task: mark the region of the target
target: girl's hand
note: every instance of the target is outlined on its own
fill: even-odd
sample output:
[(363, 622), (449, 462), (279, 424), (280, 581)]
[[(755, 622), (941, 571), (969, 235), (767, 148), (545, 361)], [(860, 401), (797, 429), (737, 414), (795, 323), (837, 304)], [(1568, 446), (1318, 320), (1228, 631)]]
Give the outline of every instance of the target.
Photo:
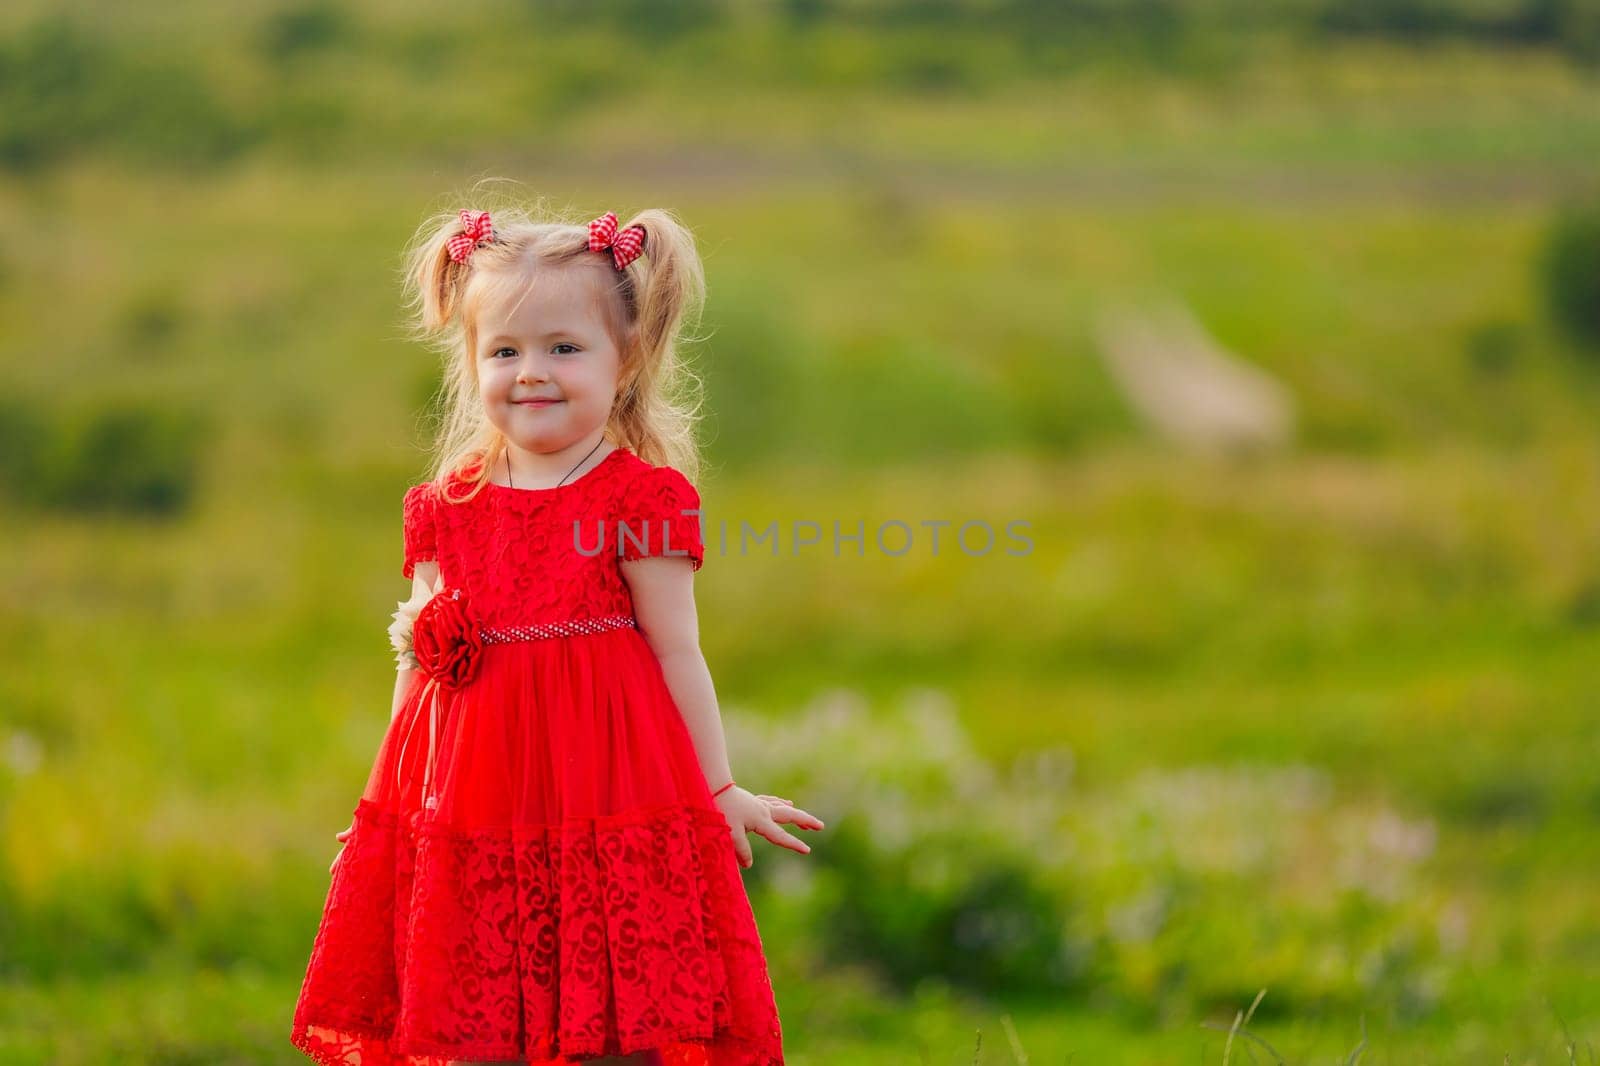
[(344, 849), (345, 843), (353, 831), (353, 825), (336, 834), (336, 839), (341, 842), (341, 848), (330, 864), (329, 870), (330, 876), (333, 874), (334, 869), (343, 853)]
[(752, 829), (773, 842), (804, 854), (810, 853), (810, 846), (780, 827), (779, 822), (791, 823), (801, 828), (819, 830), (823, 828), (822, 821), (783, 798), (769, 795), (754, 795), (736, 785), (715, 797), (715, 801), (727, 820), (733, 835), (735, 848), (741, 867), (748, 868), (753, 865), (753, 853), (746, 835)]

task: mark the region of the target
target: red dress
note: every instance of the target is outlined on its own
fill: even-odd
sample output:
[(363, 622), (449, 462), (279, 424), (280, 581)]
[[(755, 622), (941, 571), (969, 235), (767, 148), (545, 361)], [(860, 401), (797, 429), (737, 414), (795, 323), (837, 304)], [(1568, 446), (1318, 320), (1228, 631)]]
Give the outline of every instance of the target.
[(696, 490), (681, 473), (618, 447), (580, 478), (552, 489), (519, 489), (488, 483), (469, 502), (447, 503), (435, 483), (413, 486), (404, 496), (404, 575), (419, 561), (436, 558), (445, 587), (463, 590), (483, 637), (475, 675), (455, 688), (440, 687), (418, 670), (383, 740), (334, 873), (293, 1019), (292, 1043), (320, 1064), (443, 1066), (453, 1060), (505, 1060), (552, 1066), (655, 1048), (670, 1066), (768, 1066), (782, 1063), (781, 1032), (768, 970), (727, 822), (714, 803), (689, 733), (651, 649), (636, 626), (619, 560), (686, 553), (698, 571), (704, 556)]

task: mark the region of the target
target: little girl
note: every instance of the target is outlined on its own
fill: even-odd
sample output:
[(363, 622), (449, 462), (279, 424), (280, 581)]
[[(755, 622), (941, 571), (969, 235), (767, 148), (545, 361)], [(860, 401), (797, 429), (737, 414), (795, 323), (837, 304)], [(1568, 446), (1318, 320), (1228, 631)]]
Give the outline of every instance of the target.
[(768, 967), (738, 868), (752, 863), (748, 831), (804, 854), (811, 849), (779, 823), (817, 830), (823, 822), (784, 799), (739, 788), (730, 770), (712, 681), (699, 648), (692, 581), (704, 558), (697, 491), (678, 467), (696, 469), (688, 412), (672, 401), (682, 370), (675, 347), (682, 322), (704, 294), (703, 272), (690, 235), (668, 211), (648, 210), (620, 230), (614, 213), (575, 225), (501, 210), (454, 213), (426, 224), (411, 248), (406, 288), (423, 334), (440, 342), (447, 359), (447, 409), (432, 479), (403, 496), (403, 568), (415, 595), (395, 616), (400, 666), (392, 718), (340, 850), (293, 1020), (292, 1043), (320, 1064), (450, 1066), (456, 1063), (663, 1063), (675, 1066), (767, 1066), (784, 1062)]

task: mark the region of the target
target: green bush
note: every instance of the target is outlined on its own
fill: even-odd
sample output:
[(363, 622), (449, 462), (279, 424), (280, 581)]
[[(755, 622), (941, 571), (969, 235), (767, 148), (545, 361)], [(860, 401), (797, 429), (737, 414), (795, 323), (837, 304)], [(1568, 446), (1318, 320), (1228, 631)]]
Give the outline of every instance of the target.
[(893, 988), (909, 993), (931, 978), (982, 996), (1053, 997), (1093, 995), (1137, 1014), (1221, 1010), (1270, 988), (1267, 1014), (1359, 1009), (1381, 1002), (1397, 1017), (1424, 1014), (1438, 1001), (1449, 973), (1438, 942), (1439, 900), (1423, 880), (1435, 833), (1432, 821), (1336, 793), (1326, 775), (1310, 767), (1206, 766), (1144, 772), (1125, 782), (1091, 789), (1075, 786), (1070, 751), (1037, 751), (1001, 773), (984, 761), (941, 693), (924, 688), (896, 707), (871, 707), (851, 693), (830, 693), (806, 713), (768, 724), (742, 720), (729, 734), (735, 766), (828, 822), (807, 856), (775, 851), (756, 864), (750, 879), (813, 919), (808, 939), (823, 955), (822, 967), (865, 964)]
[(1540, 258), (1540, 280), (1549, 312), (1559, 327), (1581, 346), (1592, 351), (1600, 351), (1600, 202), (1570, 203), (1559, 211), (1549, 231)]
[(1515, 369), (1524, 341), (1519, 325), (1511, 321), (1497, 319), (1480, 323), (1470, 329), (1464, 345), (1468, 363), (1475, 373), (1487, 378), (1497, 378), (1507, 375)]
[(183, 510), (190, 502), (197, 477), (205, 423), (194, 413), (119, 404), (68, 415), (57, 415), (12, 399), (0, 411), (0, 475), (8, 496), (45, 509), (84, 512), (127, 512), (166, 516)]
[(61, 15), (33, 23), (8, 39), (0, 39), (0, 168), (27, 172), (102, 145), (144, 162), (209, 165), (225, 160), (248, 146), (256, 135), (247, 124), (227, 111), (194, 65), (183, 60), (133, 55)]
[(1033, 994), (1072, 990), (1078, 975), (1071, 969), (1065, 912), (1070, 902), (1048, 890), (1025, 856), (1009, 853), (1004, 844), (961, 825), (938, 826), (919, 836), (917, 846), (879, 854), (866, 819), (848, 817), (832, 829), (822, 859), (831, 888), (821, 895), (826, 901), (817, 914), (816, 928), (829, 963), (859, 962), (877, 967), (896, 989), (910, 993), (926, 978), (934, 977), (981, 994)]
[(325, 2), (316, 2), (276, 12), (265, 21), (258, 39), (258, 49), (274, 63), (280, 65), (301, 55), (325, 51), (350, 42), (355, 36), (355, 28), (344, 10)]

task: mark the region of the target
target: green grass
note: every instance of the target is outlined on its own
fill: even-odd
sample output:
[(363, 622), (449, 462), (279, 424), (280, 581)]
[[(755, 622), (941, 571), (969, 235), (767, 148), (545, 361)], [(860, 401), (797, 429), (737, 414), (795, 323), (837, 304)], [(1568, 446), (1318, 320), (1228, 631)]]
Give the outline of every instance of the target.
[[(866, 555), (710, 553), (697, 584), (703, 641), (734, 741), (805, 717), (842, 693), (885, 721), (909, 692), (947, 698), (971, 743), (962, 758), (1008, 772), (1045, 748), (1071, 753), (1062, 840), (1125, 825), (1076, 870), (1035, 863), (1103, 967), (1053, 998), (989, 996), (933, 978), (903, 989), (860, 961), (831, 957), (788, 858), (758, 844), (753, 884), (793, 1062), (1083, 1062), (1272, 1061), (1228, 1026), (1266, 988), (1249, 1028), (1291, 1062), (1348, 1061), (1366, 1033), (1361, 1062), (1592, 1062), (1600, 1018), (1591, 979), (1600, 956), (1591, 873), (1599, 856), (1592, 665), (1600, 648), (1596, 370), (1544, 323), (1530, 265), (1559, 192), (1595, 178), (1596, 84), (1540, 53), (1341, 47), (1307, 55), (1260, 48), (1211, 81), (1092, 65), (1048, 84), (1000, 79), (979, 94), (943, 98), (681, 64), (566, 115), (533, 83), (489, 82), (519, 47), (515, 33), (428, 60), (429, 29), (373, 10), (383, 46), (348, 67), (347, 119), (319, 141), (281, 131), (224, 167), (194, 172), (130, 163), (103, 145), (53, 171), (0, 178), (0, 367), (6, 391), (53, 415), (116, 395), (211, 417), (196, 510), (176, 520), (97, 520), (0, 507), (12, 591), (0, 618), (0, 1060), (22, 1062), (280, 1062), (333, 851), (387, 721), (393, 676), (382, 629), (406, 586), (400, 576), (399, 495), (422, 470), (420, 411), (432, 360), (402, 341), (394, 272), (405, 237), (442, 194), (488, 172), (586, 212), (665, 203), (695, 226), (707, 257), (708, 519), (738, 522), (1029, 521), (1030, 555)], [(1164, 296), (1184, 298), (1224, 344), (1282, 378), (1301, 405), (1301, 441), (1283, 455), (1239, 464), (1185, 458), (1147, 442), (1094, 356), (1093, 328), (1103, 307)], [(1394, 900), (1342, 905), (1323, 891), (1346, 826), (1390, 817), (1434, 834)], [(317, 104), (339, 51), (281, 80), (254, 55), (245, 19), (194, 64), (235, 106)], [(1140, 850), (1153, 839), (1183, 840), (1183, 805), (1148, 807), (1150, 791), (1213, 805), (1230, 846), (1275, 840), (1272, 863), (1198, 869)], [(1329, 788), (1319, 808), (1233, 790), (1256, 773), (1310, 774)], [(1166, 891), (1173, 909), (1149, 943), (1105, 938), (1110, 918)], [(1002, 855), (1009, 808), (954, 807), (950, 830)], [(817, 788), (815, 811), (833, 827), (873, 825), (875, 794)], [(890, 884), (891, 864), (853, 866), (812, 840), (821, 886)], [(842, 762), (796, 741), (750, 758), (777, 776)], [(171, 30), (107, 7), (104, 26), (172, 45)], [(638, 134), (644, 147), (628, 169), (601, 150)], [(794, 62), (868, 63), (846, 43)], [(894, 774), (888, 757), (858, 774), (864, 787)]]

